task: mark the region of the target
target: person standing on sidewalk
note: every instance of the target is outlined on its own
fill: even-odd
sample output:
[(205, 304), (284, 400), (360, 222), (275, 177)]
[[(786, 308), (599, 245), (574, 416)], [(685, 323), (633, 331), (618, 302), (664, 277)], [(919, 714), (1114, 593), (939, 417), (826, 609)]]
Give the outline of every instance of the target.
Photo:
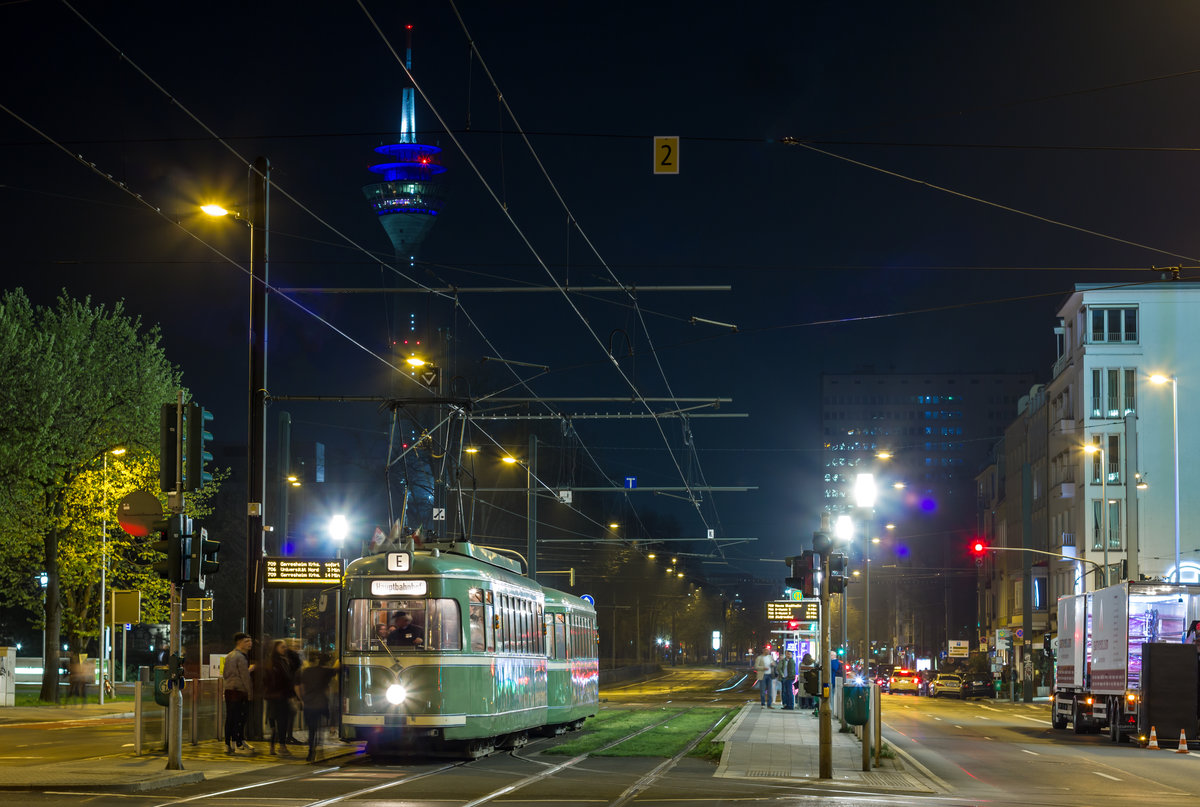
[(294, 678), (291, 662), (288, 656), (286, 643), (282, 639), (274, 641), (265, 676), (263, 697), (267, 705), (267, 717), (271, 733), (269, 753), (275, 755), (278, 742), (280, 755), (291, 756), (286, 743), (291, 713), (290, 699), (294, 696)]
[(764, 648), (761, 653), (754, 661), (754, 669), (758, 677), (758, 682), (760, 686), (760, 705), (769, 708), (773, 708), (774, 693), (772, 684), (774, 667), (774, 658), (768, 649)]
[(787, 710), (795, 710), (795, 686), (797, 671), (796, 661), (791, 651), (787, 650), (777, 665), (777, 676), (780, 682), (782, 702), (782, 709)]
[(254, 642), (249, 635), (239, 632), (233, 636), (235, 648), (225, 656), (223, 666), (224, 699), (226, 708), (225, 733), (226, 753), (232, 756), (237, 748), (253, 754), (255, 750), (244, 741), (244, 734), (253, 688), (251, 674), (254, 665), (250, 664), (248, 655)]

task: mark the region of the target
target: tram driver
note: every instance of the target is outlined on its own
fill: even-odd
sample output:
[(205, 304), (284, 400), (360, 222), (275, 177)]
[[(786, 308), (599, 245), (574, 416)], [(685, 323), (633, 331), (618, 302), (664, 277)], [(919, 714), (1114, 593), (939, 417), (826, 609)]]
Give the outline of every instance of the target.
[(422, 648), (424, 644), (424, 634), (423, 629), (413, 623), (411, 615), (405, 611), (396, 611), (391, 618), (391, 627), (388, 633), (387, 642), (389, 646), (411, 647)]

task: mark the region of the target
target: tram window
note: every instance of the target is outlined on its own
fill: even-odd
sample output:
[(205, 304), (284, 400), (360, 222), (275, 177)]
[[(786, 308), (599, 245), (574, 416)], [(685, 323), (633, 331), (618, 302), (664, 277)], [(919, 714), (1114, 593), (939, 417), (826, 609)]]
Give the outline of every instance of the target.
[(483, 605), (473, 603), (469, 605), (470, 639), (470, 648), (472, 652), (483, 652), (486, 644), (485, 633), (485, 613)]
[[(458, 601), (451, 599), (426, 599), (378, 600), (356, 599), (349, 603), (345, 649), (352, 651), (374, 651), (462, 650), (461, 618)], [(399, 628), (405, 620), (397, 617), (402, 612), (411, 619), (403, 633)]]
[(485, 611), (483, 603), (483, 591), (479, 589), (470, 589), (468, 597), (469, 603), (470, 648), (472, 652), (483, 652), (485, 647)]
[(500, 594), (500, 634), (496, 640), (497, 650), (503, 653), (508, 653), (512, 651), (512, 604), (508, 594)]
[(565, 627), (565, 616), (562, 614), (554, 614), (555, 623), (554, 627), (555, 633), (555, 643), (556, 649), (555, 658), (559, 659), (563, 659), (567, 658), (567, 651)]
[(486, 632), (486, 652), (495, 652), (496, 648), (495, 625), (493, 617), (494, 609), (494, 603), (493, 592), (489, 590), (485, 592), (486, 612), (485, 628)]
[(519, 600), (520, 636), (520, 652), (525, 653), (531, 652), (529, 615), (529, 602), (525, 600)]

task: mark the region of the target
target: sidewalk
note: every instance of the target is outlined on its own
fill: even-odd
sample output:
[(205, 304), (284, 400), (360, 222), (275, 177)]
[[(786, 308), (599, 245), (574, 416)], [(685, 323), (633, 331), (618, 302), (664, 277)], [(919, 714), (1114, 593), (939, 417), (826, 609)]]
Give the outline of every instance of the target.
[(854, 733), (841, 733), (839, 720), (833, 719), (831, 745), (832, 779), (820, 780), (819, 721), (809, 710), (784, 711), (780, 708), (767, 709), (754, 702), (745, 706), (714, 741), (725, 743), (716, 777), (795, 782), (801, 780), (828, 785), (850, 785), (895, 793), (937, 793), (940, 788), (911, 760), (881, 758), (879, 767), (869, 771), (862, 771), (862, 742)]
[[(306, 746), (290, 745), (291, 758), (267, 754), (268, 742), (252, 743), (258, 753), (227, 756), (223, 743), (213, 740), (192, 744), (185, 742), (182, 749), (183, 770), (166, 770), (167, 756), (161, 750), (135, 757), (132, 753), (104, 755), (90, 760), (65, 760), (40, 764), (0, 765), (0, 791), (39, 790), (133, 793), (178, 786), (271, 767), (317, 770), (327, 767), (333, 759), (359, 753), (361, 745), (326, 739), (315, 763), (305, 763)], [(7, 707), (0, 711), (0, 737), (4, 728), (18, 725), (132, 719), (132, 704), (127, 702), (99, 704), (23, 707)]]

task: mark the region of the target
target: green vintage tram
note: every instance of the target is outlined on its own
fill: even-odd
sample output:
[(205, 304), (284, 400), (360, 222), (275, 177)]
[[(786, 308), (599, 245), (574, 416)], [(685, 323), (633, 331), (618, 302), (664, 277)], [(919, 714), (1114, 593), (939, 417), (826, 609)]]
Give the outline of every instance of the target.
[(518, 562), (488, 549), (462, 541), (364, 557), (348, 564), (343, 581), (344, 623), (341, 660), (341, 737), (348, 740), (367, 740), (367, 753), (444, 753), (481, 757), (498, 747), (518, 747), (532, 734), (575, 728), (596, 711), (598, 700), (598, 665), (595, 609), (582, 599), (541, 585), (523, 576)]

